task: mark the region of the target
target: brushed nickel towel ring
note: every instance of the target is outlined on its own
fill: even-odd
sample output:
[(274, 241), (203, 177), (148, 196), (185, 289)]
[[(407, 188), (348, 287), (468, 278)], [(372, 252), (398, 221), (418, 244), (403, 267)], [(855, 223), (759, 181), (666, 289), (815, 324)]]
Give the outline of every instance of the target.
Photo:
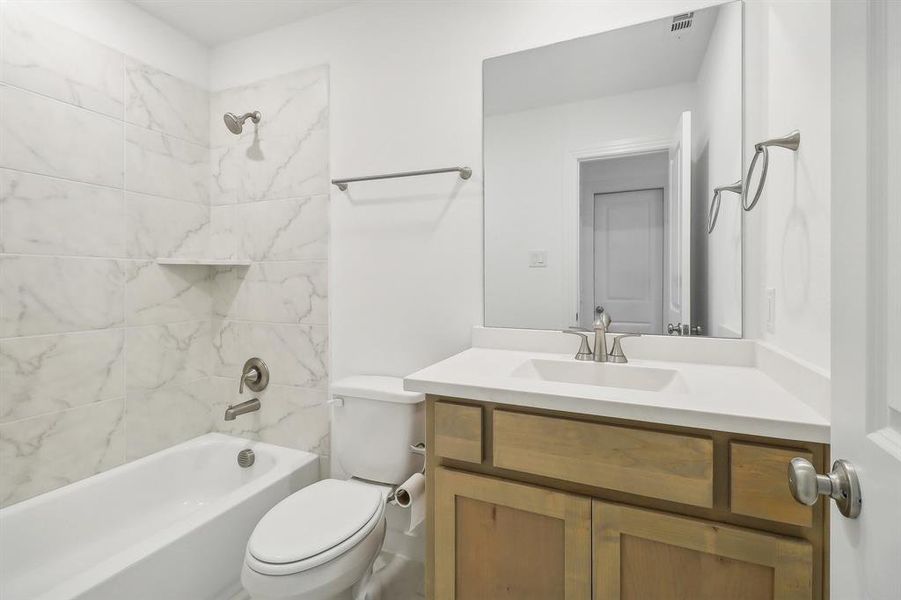
[(721, 202), (721, 193), (726, 191), (738, 194), (741, 199), (743, 188), (743, 181), (740, 179), (734, 183), (726, 186), (721, 186), (714, 188), (714, 192), (708, 213), (707, 233), (711, 234), (716, 225)]
[[(750, 164), (747, 176), (744, 181), (742, 196), (742, 206), (745, 211), (749, 211), (753, 209), (759, 200), (765, 184), (768, 170), (768, 155), (770, 146), (775, 146), (782, 147), (797, 152), (800, 142), (800, 135), (799, 130), (795, 130), (784, 136), (768, 140), (755, 144), (755, 154)], [(763, 161), (760, 180), (751, 202), (747, 203), (749, 197), (748, 190), (758, 159), (763, 154)]]

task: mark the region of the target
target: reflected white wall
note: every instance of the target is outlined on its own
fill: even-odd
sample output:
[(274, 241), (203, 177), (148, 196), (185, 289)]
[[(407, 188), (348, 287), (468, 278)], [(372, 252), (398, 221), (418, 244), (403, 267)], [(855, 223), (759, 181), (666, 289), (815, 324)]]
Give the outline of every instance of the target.
[[(572, 240), (565, 239), (565, 218), (578, 216), (567, 212), (565, 205), (567, 162), (574, 151), (643, 139), (668, 140), (683, 110), (692, 110), (695, 100), (695, 85), (681, 84), (592, 100), (486, 117), (485, 122), (485, 193), (487, 201), (485, 215), (485, 251), (486, 289), (485, 324), (490, 326), (547, 329), (561, 329), (573, 325), (570, 285), (574, 285), (567, 276), (564, 253), (571, 251)], [(538, 249), (547, 251), (548, 260), (545, 268), (530, 268), (528, 252)]]

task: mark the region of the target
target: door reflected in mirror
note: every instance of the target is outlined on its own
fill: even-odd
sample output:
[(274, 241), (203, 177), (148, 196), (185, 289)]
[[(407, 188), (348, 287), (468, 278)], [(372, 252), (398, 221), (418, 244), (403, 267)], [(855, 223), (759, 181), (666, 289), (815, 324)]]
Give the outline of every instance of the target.
[(742, 163), (742, 9), (739, 1), (484, 61), (485, 277), (485, 325), (541, 329), (590, 328), (599, 307), (613, 319), (609, 331), (683, 335), (742, 336), (741, 211), (739, 195), (723, 194), (714, 229), (708, 233), (708, 214), (714, 189), (740, 180)]

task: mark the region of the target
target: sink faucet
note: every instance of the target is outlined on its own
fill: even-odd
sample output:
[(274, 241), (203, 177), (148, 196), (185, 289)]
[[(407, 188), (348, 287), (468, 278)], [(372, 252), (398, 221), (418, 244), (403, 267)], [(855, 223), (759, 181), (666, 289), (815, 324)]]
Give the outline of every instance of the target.
[(563, 333), (581, 336), (581, 345), (574, 358), (581, 361), (624, 363), (628, 361), (622, 349), (621, 339), (627, 337), (638, 337), (642, 335), (637, 333), (617, 335), (614, 339), (612, 350), (608, 353), (606, 339), (607, 330), (611, 322), (610, 318), (603, 307), (598, 306), (595, 310), (596, 317), (593, 324), (594, 334), (594, 349), (592, 350), (588, 342), (586, 330), (576, 329), (562, 330)]
[(608, 355), (606, 337), (607, 329), (611, 323), (611, 319), (602, 306), (597, 306), (595, 310), (595, 319), (593, 324), (593, 328), (595, 333), (593, 360), (596, 362), (608, 362)]
[(261, 402), (257, 397), (234, 405), (230, 405), (226, 408), (224, 418), (227, 421), (235, 420), (237, 416), (251, 412), (258, 411), (261, 406)]

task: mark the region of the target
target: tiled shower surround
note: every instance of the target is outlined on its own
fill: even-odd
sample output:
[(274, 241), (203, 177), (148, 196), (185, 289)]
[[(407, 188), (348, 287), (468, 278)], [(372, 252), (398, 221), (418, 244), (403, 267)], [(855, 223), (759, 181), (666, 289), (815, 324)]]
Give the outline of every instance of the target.
[[(324, 66), (212, 94), (19, 8), (5, 5), (0, 16), (0, 391), (0, 506), (9, 505), (215, 429), (320, 453), (327, 469), (328, 295), (328, 72)], [(239, 369), (251, 355), (263, 358), (271, 368), (271, 386), (259, 395), (263, 410), (224, 422), (225, 404), (251, 396), (237, 396)], [(251, 267), (166, 266), (155, 263), (158, 257), (250, 258)], [(222, 113), (260, 110), (264, 118), (256, 129), (248, 120), (243, 136), (231, 135), (222, 123)]]

